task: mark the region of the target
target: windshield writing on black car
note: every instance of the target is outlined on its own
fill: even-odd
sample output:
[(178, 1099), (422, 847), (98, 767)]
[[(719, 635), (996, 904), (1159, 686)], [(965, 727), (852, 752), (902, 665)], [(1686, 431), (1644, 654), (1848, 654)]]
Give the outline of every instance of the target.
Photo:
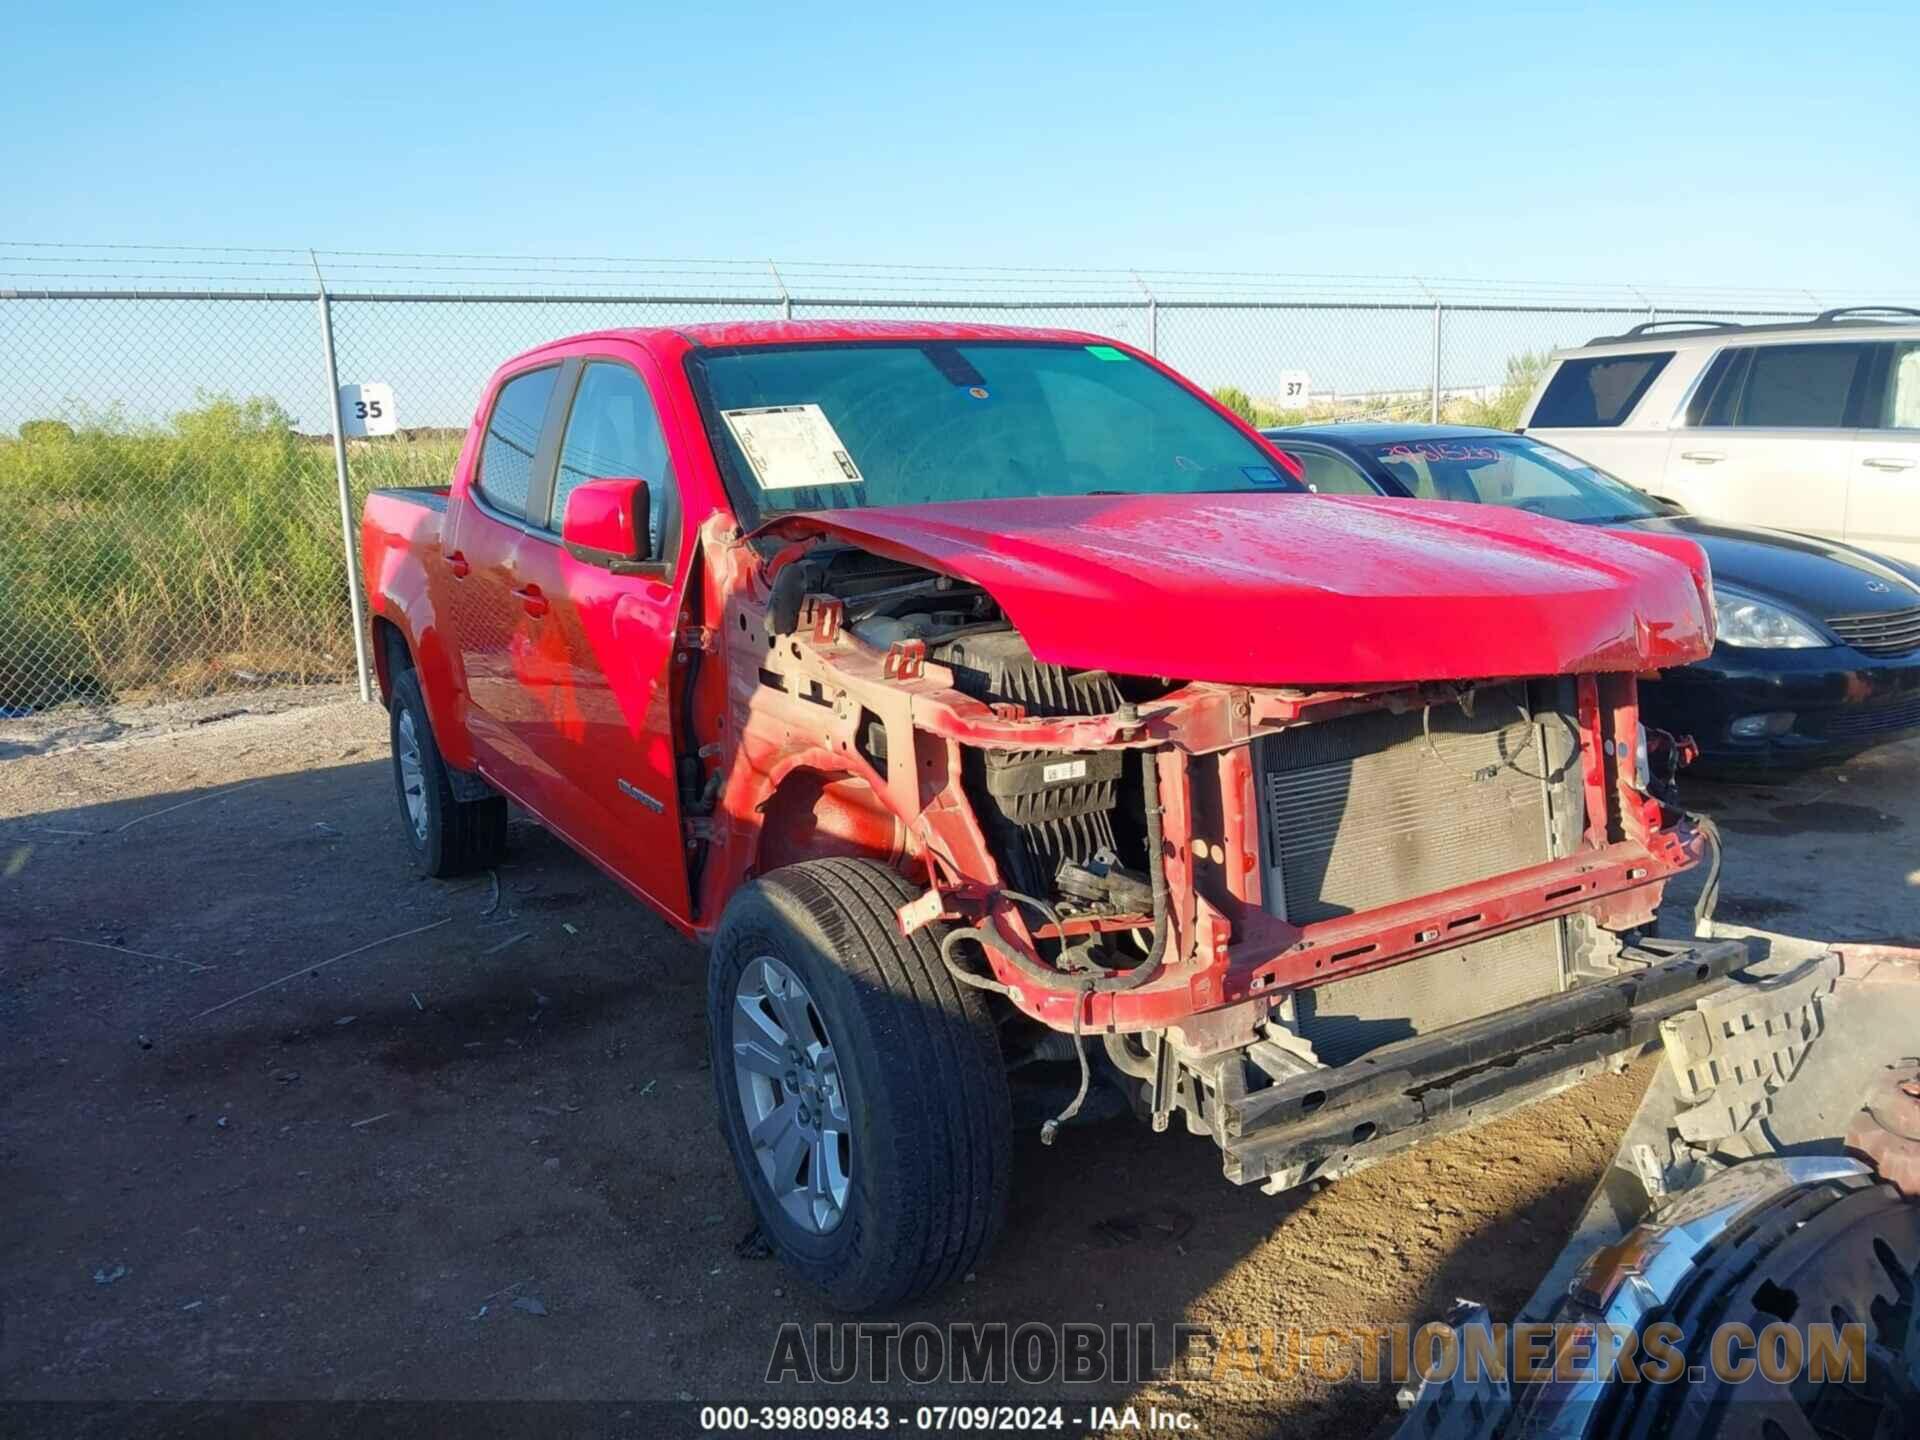
[(1414, 440), (1373, 446), (1374, 457), (1417, 498), (1501, 505), (1569, 521), (1615, 522), (1656, 516), (1660, 509), (1642, 493), (1560, 451), (1530, 439), (1493, 437)]

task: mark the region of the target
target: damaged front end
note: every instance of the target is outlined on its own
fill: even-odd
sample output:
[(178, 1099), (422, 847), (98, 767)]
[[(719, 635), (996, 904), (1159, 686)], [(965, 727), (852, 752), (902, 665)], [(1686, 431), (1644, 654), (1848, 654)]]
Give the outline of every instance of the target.
[[(926, 892), (899, 912), (903, 931), (941, 925), (949, 967), (1006, 1000), (1009, 1046), (1040, 1047), (1048, 1031), (1099, 1044), (1157, 1130), (1177, 1115), (1221, 1146), (1229, 1179), (1276, 1189), (1348, 1172), (1419, 1138), (1552, 1093), (1657, 1040), (1658, 1022), (1739, 963), (1734, 946), (1678, 946), (1629, 938), (1652, 919), (1666, 880), (1704, 857), (1711, 839), (1654, 778), (1632, 668), (1525, 677), (1248, 685), (1043, 660), (988, 586), (948, 567), (792, 523), (779, 537), (711, 544), (735, 566), (718, 588), (714, 643), (728, 651), (724, 790), (689, 835), (714, 858), (703, 879), (712, 894), (785, 863), (827, 853), (878, 858), (924, 880)], [(1106, 616), (1117, 656), (1126, 654), (1125, 618)]]

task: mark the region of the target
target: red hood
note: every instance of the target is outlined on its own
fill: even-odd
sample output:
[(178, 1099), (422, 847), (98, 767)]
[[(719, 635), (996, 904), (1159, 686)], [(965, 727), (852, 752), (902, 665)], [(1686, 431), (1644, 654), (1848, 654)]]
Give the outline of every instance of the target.
[(1655, 669), (1702, 659), (1713, 643), (1707, 562), (1697, 546), (1675, 536), (1605, 532), (1491, 506), (1288, 493), (1172, 496), (1064, 497), (842, 510), (784, 516), (764, 528), (791, 539), (821, 532), (979, 584), (996, 599), (1040, 659), (1067, 666), (1232, 683), (1351, 684)]

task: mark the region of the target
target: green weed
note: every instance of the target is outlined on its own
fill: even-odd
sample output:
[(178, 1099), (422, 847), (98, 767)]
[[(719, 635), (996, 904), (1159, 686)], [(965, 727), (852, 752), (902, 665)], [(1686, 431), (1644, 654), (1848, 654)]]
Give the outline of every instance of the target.
[[(135, 426), (110, 413), (68, 421), (33, 421), (0, 447), (0, 707), (44, 705), (68, 699), (202, 693), (249, 675), (300, 682), (350, 674), (354, 656), (331, 442), (297, 433), (274, 401), (211, 396), (163, 426)], [(445, 484), (459, 447), (456, 439), (391, 439), (350, 443), (353, 511), (371, 486)]]

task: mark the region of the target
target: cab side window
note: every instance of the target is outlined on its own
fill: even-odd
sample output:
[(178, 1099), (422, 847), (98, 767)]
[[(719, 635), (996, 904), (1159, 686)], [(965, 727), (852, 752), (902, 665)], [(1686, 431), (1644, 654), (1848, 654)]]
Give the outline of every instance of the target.
[(627, 365), (610, 361), (591, 361), (584, 367), (564, 434), (550, 511), (545, 527), (557, 533), (562, 527), (567, 499), (575, 487), (592, 479), (639, 478), (649, 485), (649, 554), (658, 559), (675, 559), (678, 536), (672, 532), (674, 482), (665, 437), (643, 379)]
[(532, 478), (534, 457), (559, 370), (554, 365), (513, 377), (500, 389), (488, 421), (474, 482), (485, 500), (496, 509), (516, 518), (525, 517)]

